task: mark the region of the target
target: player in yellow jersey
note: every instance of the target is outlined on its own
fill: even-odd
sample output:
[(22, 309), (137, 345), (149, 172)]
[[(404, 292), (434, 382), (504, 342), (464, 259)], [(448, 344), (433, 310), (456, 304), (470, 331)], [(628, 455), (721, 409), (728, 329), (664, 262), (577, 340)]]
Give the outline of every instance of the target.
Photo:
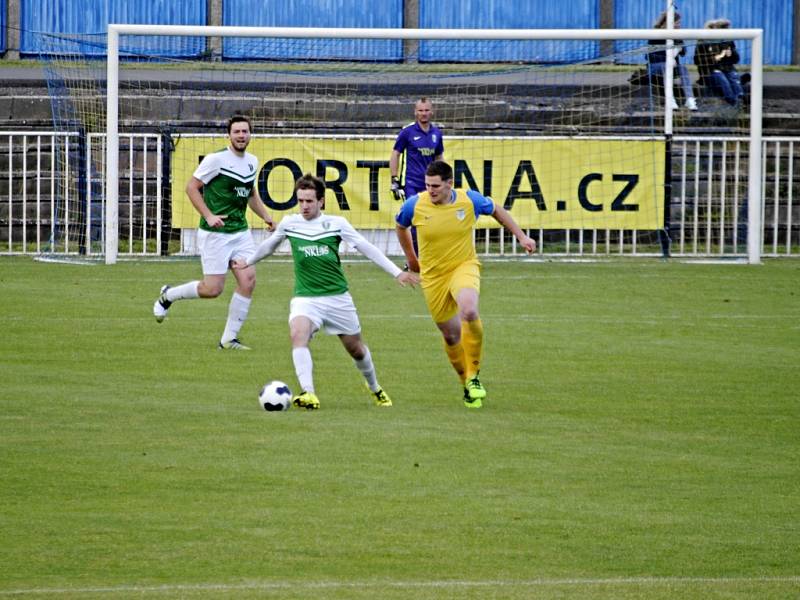
[[(483, 328), (479, 313), (480, 265), (473, 244), (472, 231), (480, 215), (490, 215), (515, 236), (521, 246), (530, 254), (536, 250), (536, 242), (525, 234), (506, 210), (476, 191), (453, 189), (453, 169), (445, 161), (435, 161), (428, 166), (425, 177), (426, 190), (406, 200), (396, 218), (398, 239), (405, 254), (410, 270), (421, 273), (421, 285), (430, 313), (444, 339), (446, 353), (464, 388), (464, 402), (467, 407), (480, 408), (487, 393), (479, 378), (483, 336)], [(416, 226), (419, 256), (415, 253), (409, 229)]]

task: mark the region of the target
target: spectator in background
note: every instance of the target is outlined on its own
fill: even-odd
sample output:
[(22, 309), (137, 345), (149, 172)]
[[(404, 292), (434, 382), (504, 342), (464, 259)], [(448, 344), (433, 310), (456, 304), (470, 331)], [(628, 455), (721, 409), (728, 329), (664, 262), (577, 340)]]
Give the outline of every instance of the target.
[[(425, 182), (426, 169), (433, 161), (443, 159), (444, 148), (441, 130), (432, 123), (433, 111), (432, 101), (422, 96), (415, 104), (415, 121), (402, 129), (396, 139), (390, 158), (391, 191), (395, 200), (402, 202), (426, 189)], [(402, 157), (405, 157), (405, 181), (403, 186), (400, 180)], [(417, 250), (416, 228), (411, 228), (414, 249)]]
[[(699, 110), (695, 99), (689, 74), (686, 66), (681, 63), (680, 58), (686, 54), (686, 50), (681, 40), (674, 40), (675, 64), (675, 70), (679, 77), (684, 99), (684, 107), (691, 111)], [(667, 48), (652, 51), (648, 55), (648, 74), (652, 84), (653, 79), (660, 77), (662, 81), (666, 81), (664, 77), (667, 59)], [(654, 24), (655, 29), (665, 29), (667, 22), (667, 12), (663, 11)], [(678, 29), (681, 25), (681, 18), (677, 10), (674, 14), (674, 28)], [(649, 40), (648, 44), (652, 46), (666, 46), (666, 40)], [(673, 96), (672, 105), (673, 110), (679, 108)]]
[[(735, 66), (739, 61), (739, 56), (734, 42), (725, 40), (713, 40), (699, 43), (695, 52), (694, 61), (698, 68), (701, 83), (712, 90), (716, 94), (722, 96), (727, 103), (733, 106), (740, 106), (744, 97), (744, 91), (739, 74)], [(721, 18), (707, 21), (704, 28), (713, 29), (725, 29), (730, 27), (731, 23), (728, 19)]]

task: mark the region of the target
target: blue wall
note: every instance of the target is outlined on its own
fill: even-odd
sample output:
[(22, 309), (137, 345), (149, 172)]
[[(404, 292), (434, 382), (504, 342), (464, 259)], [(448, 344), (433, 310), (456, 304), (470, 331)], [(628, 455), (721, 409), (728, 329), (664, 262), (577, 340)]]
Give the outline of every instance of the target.
[(6, 0), (0, 0), (0, 52), (5, 52), (6, 48), (6, 24), (7, 4)]
[[(24, 54), (37, 54), (75, 50), (75, 44), (55, 38), (45, 38), (37, 32), (61, 34), (104, 34), (108, 23), (203, 25), (207, 23), (206, 0), (152, 0), (133, 2), (122, 0), (21, 0), (21, 27), (20, 52)], [(126, 40), (121, 39), (121, 50), (151, 55), (170, 56), (194, 56), (205, 50), (202, 40), (181, 41), (157, 36), (136, 39), (135, 46), (126, 46)], [(80, 51), (90, 54), (102, 55), (105, 51), (103, 46), (92, 46), (83, 44)]]
[[(383, 0), (365, 11), (365, 2), (357, 0), (294, 0), (290, 2), (255, 2), (251, 0), (223, 0), (223, 25), (234, 25), (279, 27), (376, 28), (399, 28), (403, 26), (403, 0)], [(319, 40), (254, 40), (226, 38), (223, 42), (223, 57), (238, 59), (261, 57), (275, 59), (285, 58), (324, 59), (400, 60), (402, 56), (402, 40), (326, 40), (323, 47)]]
[[(791, 64), (793, 32), (792, 33), (793, 5), (792, 0), (760, 0), (756, 1), (736, 0), (695, 0), (691, 2), (675, 2), (681, 15), (681, 28), (703, 28), (705, 22), (711, 19), (724, 17), (730, 20), (734, 28), (764, 28), (764, 64), (778, 65)], [(617, 28), (650, 28), (657, 17), (664, 9), (665, 4), (664, 0), (615, 0), (615, 22)], [(749, 64), (750, 60), (749, 42), (742, 41), (737, 43), (742, 63)], [(692, 60), (691, 48), (686, 62), (691, 64)], [(619, 43), (618, 48), (631, 47), (623, 43)]]
[[(103, 55), (103, 43), (78, 45), (52, 38), (46, 40), (42, 33), (67, 34), (104, 34), (108, 23), (207, 24), (207, 0), (21, 0), (20, 52), (26, 56), (77, 49), (84, 53)], [(425, 28), (595, 28), (599, 26), (599, 0), (526, 0), (515, 2), (507, 0), (419, 0), (419, 27)], [(291, 2), (259, 2), (255, 0), (222, 0), (224, 25), (398, 28), (403, 26), (404, 0), (388, 0), (370, 5), (354, 0), (298, 0)], [(735, 27), (764, 29), (764, 64), (791, 64), (793, 40), (792, 22), (794, 18), (792, 0), (678, 0), (685, 28), (701, 28), (707, 19), (725, 16), (730, 19)], [(599, 56), (599, 44), (592, 42), (573, 43), (547, 42), (508, 43), (504, 42), (420, 41), (418, 58), (423, 61), (524, 61), (549, 62), (586, 60)], [(329, 42), (324, 49), (312, 42), (225, 39), (222, 52), (226, 58), (352, 58), (366, 60), (394, 61), (403, 59), (402, 41), (344, 40)], [(614, 0), (616, 28), (649, 28), (665, 4), (664, 0)], [(135, 41), (129, 51), (161, 56), (197, 56), (206, 50), (204, 40), (195, 39), (188, 42), (155, 36)], [(0, 0), (0, 50), (5, 47), (5, 24), (7, 0)], [(737, 43), (744, 64), (750, 61), (749, 43)], [(623, 50), (638, 44), (619, 42), (616, 49)]]
[[(453, 28), (510, 29), (533, 28), (595, 28), (599, 26), (599, 0), (587, 0), (507, 2), (502, 0), (475, 0), (471, 2), (462, 0), (420, 0), (420, 28)], [(596, 57), (599, 52), (599, 44), (592, 42), (569, 43), (543, 42), (508, 43), (503, 41), (474, 43), (467, 41), (421, 41), (419, 55), (420, 61), (456, 61), (473, 60), (528, 61), (541, 62), (578, 61)]]

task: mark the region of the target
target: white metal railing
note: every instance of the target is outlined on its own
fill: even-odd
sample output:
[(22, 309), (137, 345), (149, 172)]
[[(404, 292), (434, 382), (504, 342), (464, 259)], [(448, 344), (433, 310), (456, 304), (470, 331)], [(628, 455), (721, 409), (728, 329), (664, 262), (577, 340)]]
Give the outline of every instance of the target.
[[(89, 134), (83, 138), (76, 132), (44, 132), (0, 131), (0, 254), (46, 254), (103, 255), (105, 238), (105, 134)], [(673, 257), (747, 257), (747, 189), (749, 142), (747, 137), (675, 136), (672, 148), (672, 182), (669, 231)], [(119, 254), (125, 256), (156, 256), (163, 253), (172, 234), (164, 220), (169, 181), (164, 181), (163, 169), (165, 157), (162, 140), (158, 134), (124, 134), (120, 136), (120, 183)], [(800, 172), (800, 137), (763, 137), (761, 181), (762, 199), (762, 256), (800, 256)], [(608, 230), (532, 230), (542, 256), (647, 256), (660, 254), (662, 240), (657, 232)], [(520, 253), (515, 240), (502, 230), (480, 230), (476, 232), (476, 247), (482, 255), (504, 255)], [(401, 254), (392, 230), (365, 231), (369, 239), (391, 254)], [(180, 236), (184, 242), (171, 252), (195, 254), (193, 229)]]

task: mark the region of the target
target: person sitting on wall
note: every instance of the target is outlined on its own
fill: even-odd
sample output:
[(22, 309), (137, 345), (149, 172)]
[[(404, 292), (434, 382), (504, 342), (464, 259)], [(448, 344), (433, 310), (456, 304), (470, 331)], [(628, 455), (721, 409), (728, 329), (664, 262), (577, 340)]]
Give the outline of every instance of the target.
[[(699, 43), (695, 51), (694, 62), (697, 65), (701, 84), (708, 88), (716, 95), (722, 96), (727, 103), (733, 106), (741, 106), (744, 96), (744, 89), (738, 72), (735, 65), (739, 62), (740, 58), (734, 42), (726, 40), (713, 40)], [(713, 29), (721, 29), (730, 28), (731, 22), (727, 19), (721, 18), (707, 21), (704, 28)]]
[[(699, 110), (693, 94), (692, 84), (686, 66), (681, 63), (680, 58), (686, 54), (686, 49), (681, 40), (674, 40), (675, 45), (672, 50), (675, 54), (675, 71), (679, 76), (681, 89), (683, 93), (685, 108), (691, 111)], [(658, 49), (648, 53), (648, 75), (652, 86), (660, 78), (662, 82), (661, 86), (662, 90), (667, 59), (667, 47), (663, 49)], [(661, 29), (666, 28), (667, 18), (667, 12), (663, 11), (654, 23), (654, 28)], [(680, 28), (681, 18), (677, 10), (674, 14), (674, 22), (673, 27), (676, 29)], [(666, 46), (666, 40), (649, 40), (648, 44), (652, 46)], [(678, 105), (673, 96), (672, 108), (677, 109)]]

